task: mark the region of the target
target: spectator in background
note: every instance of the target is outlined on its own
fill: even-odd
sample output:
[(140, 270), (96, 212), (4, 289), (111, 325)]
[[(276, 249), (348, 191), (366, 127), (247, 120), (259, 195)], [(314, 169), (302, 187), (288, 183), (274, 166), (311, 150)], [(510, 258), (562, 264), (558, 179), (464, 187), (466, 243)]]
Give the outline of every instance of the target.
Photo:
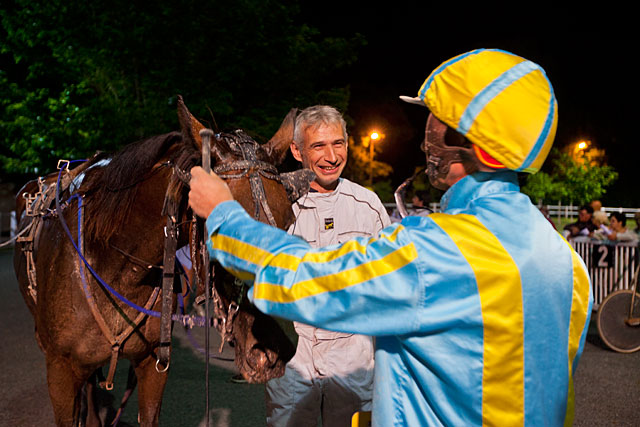
[(428, 191), (424, 190), (417, 190), (414, 194), (412, 201), (412, 208), (408, 210), (409, 215), (416, 216), (426, 216), (433, 212), (428, 208), (428, 204), (430, 200), (430, 195)]
[(601, 210), (602, 209), (602, 205), (601, 201), (597, 200), (593, 200), (590, 204), (593, 210), (593, 212), (597, 212)]
[[(428, 190), (416, 190), (412, 199), (412, 207), (407, 209), (408, 216), (427, 216), (433, 212), (428, 206), (431, 200), (431, 196)], [(390, 215), (390, 219), (392, 223), (400, 222), (402, 220), (402, 216), (397, 208), (394, 208)]]
[(596, 230), (596, 226), (592, 223), (593, 207), (586, 205), (580, 207), (578, 214), (578, 221), (567, 225), (564, 227), (563, 236), (568, 239), (579, 236), (587, 236), (591, 233)]
[(634, 231), (627, 229), (626, 224), (626, 217), (623, 213), (619, 212), (612, 212), (610, 221), (612, 232), (609, 236), (609, 240), (621, 241), (638, 242), (638, 234)]
[(609, 239), (609, 234), (610, 236), (612, 230), (608, 227), (609, 223), (609, 220), (606, 213), (604, 211), (598, 210), (593, 213), (592, 221), (596, 227), (596, 230), (589, 234), (589, 238), (590, 237), (600, 240)]

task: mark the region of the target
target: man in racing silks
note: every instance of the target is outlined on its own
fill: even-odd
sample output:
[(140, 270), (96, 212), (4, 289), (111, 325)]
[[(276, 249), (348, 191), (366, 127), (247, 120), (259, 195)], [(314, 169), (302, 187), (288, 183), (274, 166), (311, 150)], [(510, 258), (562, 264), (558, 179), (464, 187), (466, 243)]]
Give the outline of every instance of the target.
[(573, 423), (573, 375), (586, 338), (592, 303), (590, 282), (583, 261), (517, 186), (517, 172), (533, 173), (539, 170), (553, 142), (557, 125), (557, 103), (550, 83), (542, 67), (507, 51), (481, 49), (462, 54), (443, 63), (430, 74), (415, 98), (404, 98), (427, 106), (430, 111), (425, 138), (429, 178), (434, 185), (447, 190), (440, 201), (443, 212), (424, 217), (409, 217), (384, 229), (377, 238), (361, 238), (316, 250), (300, 239), (252, 220), (232, 198), (221, 178), (194, 167), (189, 203), (198, 215), (207, 217), (211, 255), (226, 268), (252, 284), (248, 297), (263, 312), (327, 329), (376, 336), (373, 423), (378, 426), (557, 425)]

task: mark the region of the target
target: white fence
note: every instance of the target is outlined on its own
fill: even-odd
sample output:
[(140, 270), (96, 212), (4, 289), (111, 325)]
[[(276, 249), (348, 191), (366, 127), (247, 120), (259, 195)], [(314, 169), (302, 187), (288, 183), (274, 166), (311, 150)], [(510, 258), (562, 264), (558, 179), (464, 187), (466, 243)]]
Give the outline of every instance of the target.
[(606, 241), (594, 241), (585, 237), (579, 237), (569, 241), (576, 251), (583, 259), (587, 267), (592, 283), (594, 298), (594, 308), (595, 310), (608, 294), (618, 289), (627, 289), (631, 288), (632, 277), (639, 260), (638, 244), (624, 242), (614, 243)]
[[(567, 205), (546, 205), (549, 211), (549, 214), (553, 217), (557, 217), (559, 220), (561, 217), (568, 218), (578, 217), (579, 206)], [(640, 208), (607, 207), (602, 207), (601, 211), (602, 210), (607, 213), (615, 212), (619, 212), (624, 213), (627, 218), (633, 218), (636, 212), (640, 212)]]
[[(578, 216), (579, 206), (569, 205), (545, 205), (548, 209), (551, 216), (560, 220), (560, 218), (574, 218)], [(619, 212), (624, 213), (627, 218), (633, 218), (636, 212), (640, 212), (640, 208), (609, 207), (601, 207), (602, 210), (609, 214), (612, 212)], [(396, 203), (383, 203), (389, 213), (391, 213), (396, 207)], [(438, 212), (440, 208), (439, 203), (430, 203), (429, 207), (433, 212)], [(411, 207), (411, 203), (407, 203), (407, 207)]]

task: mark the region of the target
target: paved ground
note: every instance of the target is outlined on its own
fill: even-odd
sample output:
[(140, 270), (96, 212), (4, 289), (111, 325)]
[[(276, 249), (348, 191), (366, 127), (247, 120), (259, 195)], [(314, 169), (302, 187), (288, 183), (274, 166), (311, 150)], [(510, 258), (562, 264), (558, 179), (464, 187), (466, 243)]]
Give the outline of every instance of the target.
[[(0, 424), (8, 426), (53, 426), (53, 418), (46, 385), (44, 358), (33, 337), (33, 322), (19, 293), (12, 269), (12, 252), (0, 251), (0, 366)], [(640, 352), (624, 355), (604, 349), (594, 328), (592, 327), (575, 380), (576, 398), (576, 426), (639, 426), (640, 390)], [(161, 426), (202, 426), (204, 419), (204, 358), (189, 345), (185, 333), (179, 328), (175, 328), (175, 347), (170, 377), (165, 395), (161, 417)], [(230, 362), (212, 362), (210, 377), (211, 412), (212, 426), (264, 426), (264, 385), (235, 384), (228, 382), (235, 369)], [(115, 388), (112, 394), (105, 393), (101, 396), (106, 402), (120, 401), (126, 379), (127, 362), (123, 361), (119, 365)], [(121, 425), (137, 425), (135, 396), (127, 407)], [(217, 349), (219, 342), (213, 331), (211, 347)], [(232, 357), (232, 350), (226, 347), (223, 355)], [(202, 331), (197, 331), (197, 340), (203, 342)]]

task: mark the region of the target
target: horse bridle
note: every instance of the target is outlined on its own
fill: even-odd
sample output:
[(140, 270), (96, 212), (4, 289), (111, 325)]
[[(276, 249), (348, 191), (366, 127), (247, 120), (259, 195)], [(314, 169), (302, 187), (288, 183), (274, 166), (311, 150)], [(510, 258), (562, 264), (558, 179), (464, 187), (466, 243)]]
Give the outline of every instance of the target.
[[(213, 167), (213, 171), (226, 181), (237, 179), (249, 179), (254, 208), (253, 218), (259, 219), (261, 207), (271, 225), (277, 227), (277, 223), (269, 206), (261, 177), (279, 182), (283, 182), (276, 167), (257, 158), (253, 150), (248, 150), (249, 140), (244, 138), (244, 135), (237, 135), (240, 139), (239, 143), (235, 141), (228, 141), (241, 151), (243, 159), (223, 163)], [(243, 301), (246, 287), (243, 281), (234, 277), (234, 285), (226, 288), (231, 288), (235, 291), (228, 293), (228, 297), (231, 301), (226, 308), (216, 286), (212, 286), (213, 292), (212, 297), (214, 305), (214, 325), (221, 335), (221, 346), (228, 342), (233, 334), (233, 321)], [(178, 179), (188, 184), (190, 180), (190, 173), (181, 169), (174, 165), (174, 172)], [(191, 255), (193, 259), (200, 256), (195, 249), (197, 245), (196, 227), (192, 227), (191, 243), (192, 251)], [(204, 294), (196, 298), (196, 304), (201, 304), (204, 299)], [(195, 262), (194, 276), (199, 277)], [(219, 133), (214, 138), (224, 138)]]
[[(260, 213), (261, 206), (269, 222), (272, 226), (277, 227), (276, 221), (268, 204), (261, 176), (271, 180), (275, 180), (281, 182), (278, 170), (272, 165), (257, 158), (254, 151), (245, 149), (247, 144), (242, 135), (238, 135), (241, 139), (240, 144), (236, 143), (242, 154), (243, 160), (234, 161), (214, 166), (213, 171), (225, 180), (248, 178), (250, 182), (251, 192), (255, 207), (254, 212), (254, 218), (258, 221)], [(232, 171), (241, 171), (240, 173), (226, 174)]]

